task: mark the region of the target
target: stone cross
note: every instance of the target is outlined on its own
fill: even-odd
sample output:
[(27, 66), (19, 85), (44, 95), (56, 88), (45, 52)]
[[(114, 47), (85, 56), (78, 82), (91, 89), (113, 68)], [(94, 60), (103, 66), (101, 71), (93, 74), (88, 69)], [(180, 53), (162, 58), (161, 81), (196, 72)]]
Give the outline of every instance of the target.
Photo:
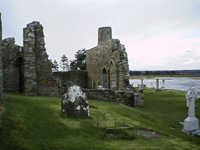
[(166, 80), (162, 79), (162, 88), (161, 86), (162, 89), (165, 88), (165, 81)]
[(184, 121), (184, 127), (183, 131), (187, 133), (188, 132), (192, 132), (199, 129), (199, 120), (196, 118), (195, 113), (195, 100), (200, 97), (199, 90), (195, 88), (191, 88), (187, 91), (186, 98), (186, 105), (188, 108), (188, 116)]
[(142, 89), (144, 89), (145, 85), (144, 84), (144, 80), (145, 79), (141, 78), (141, 85), (138, 86)]
[(159, 88), (159, 79), (156, 79), (156, 90), (160, 89)]
[(141, 84), (142, 86), (144, 84), (143, 80), (144, 81), (143, 77), (141, 80)]

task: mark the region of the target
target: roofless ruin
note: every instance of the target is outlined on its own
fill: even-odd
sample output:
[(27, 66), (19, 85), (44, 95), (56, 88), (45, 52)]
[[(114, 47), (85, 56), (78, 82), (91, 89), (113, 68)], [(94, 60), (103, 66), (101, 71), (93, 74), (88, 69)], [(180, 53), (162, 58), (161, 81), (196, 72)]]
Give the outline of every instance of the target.
[(39, 22), (35, 21), (28, 24), (23, 30), (23, 46), (17, 45), (14, 38), (10, 38), (2, 39), (2, 24), (0, 18), (0, 79), (0, 102), (2, 99), (3, 91), (8, 92), (20, 92), (30, 96), (36, 96), (40, 95), (45, 96), (61, 96), (71, 83), (78, 85), (85, 89), (86, 95), (90, 98), (112, 101), (116, 101), (131, 105), (132, 106), (143, 105), (143, 94), (130, 88), (128, 75), (129, 75), (128, 57), (125, 50), (125, 46), (120, 43), (120, 40), (112, 38), (112, 31), (111, 27), (103, 27), (98, 29), (98, 42), (97, 46), (91, 49), (87, 50), (86, 62), (87, 66), (87, 71), (81, 71), (59, 72), (53, 73), (52, 71), (51, 64), (45, 46), (43, 27)]

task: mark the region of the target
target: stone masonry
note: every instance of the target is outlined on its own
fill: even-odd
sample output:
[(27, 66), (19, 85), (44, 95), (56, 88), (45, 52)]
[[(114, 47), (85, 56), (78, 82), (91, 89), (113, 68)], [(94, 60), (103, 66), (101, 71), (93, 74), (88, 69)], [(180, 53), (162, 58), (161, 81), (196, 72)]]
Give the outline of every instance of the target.
[[(118, 39), (112, 39), (112, 29), (109, 27), (105, 27), (99, 28), (98, 35), (98, 45), (95, 47), (87, 51), (86, 57), (87, 71), (83, 72), (78, 71), (74, 72), (58, 73), (52, 73), (52, 65), (48, 57), (45, 46), (43, 27), (40, 23), (35, 21), (27, 25), (23, 30), (23, 48), (15, 43), (15, 38), (9, 38), (2, 40), (2, 32), (1, 13), (0, 16), (0, 104), (2, 101), (3, 91), (16, 92), (23, 92), (27, 95), (32, 96), (36, 96), (40, 95), (45, 96), (61, 96), (67, 88), (72, 84), (76, 84), (86, 89), (88, 97), (92, 99), (101, 99), (107, 101), (115, 101), (132, 106), (144, 106), (144, 100), (143, 93), (130, 89), (129, 84), (129, 77), (128, 79), (129, 71), (128, 60), (124, 45), (122, 45)], [(95, 89), (100, 87), (100, 90)]]
[(80, 86), (82, 88), (87, 88), (87, 83), (88, 75), (87, 71), (77, 70), (76, 71), (60, 72), (53, 72), (53, 76), (55, 77), (58, 82), (59, 80), (59, 95), (63, 95), (69, 87), (69, 86), (76, 85)]
[(124, 104), (130, 106), (134, 107), (137, 106), (144, 106), (144, 95), (142, 90), (138, 91), (132, 90), (121, 90), (103, 89), (85, 89), (84, 91), (86, 94), (88, 98), (88, 99), (93, 100), (105, 101), (110, 102), (116, 102)]
[(48, 58), (46, 51), (44, 37), (43, 29), (42, 25), (38, 22), (33, 22), (29, 24), (24, 29), (24, 54), (23, 52), (24, 58), (24, 78), (25, 94), (28, 95), (40, 95), (57, 96), (58, 94), (58, 89), (56, 80), (53, 77), (51, 68), (51, 64)]
[(87, 50), (86, 62), (87, 66), (88, 76), (88, 87), (91, 88), (96, 88), (99, 86), (103, 86), (104, 88), (115, 89), (123, 89), (129, 86), (129, 77), (128, 79), (129, 71), (128, 58), (125, 50), (125, 46), (120, 43), (120, 40), (116, 39), (112, 39), (112, 31), (111, 27), (103, 27), (98, 29), (98, 45), (95, 47), (91, 49)]
[(3, 59), (3, 70), (4, 78), (3, 82), (4, 86), (4, 91), (9, 92), (14, 92), (23, 90), (22, 88), (23, 82), (23, 78), (22, 80), (23, 75), (23, 71), (22, 56), (22, 47), (19, 46), (15, 44), (15, 39), (13, 38), (9, 38), (2, 40), (1, 47)]
[[(0, 46), (0, 103), (4, 102), (3, 101), (3, 69), (2, 54), (2, 50)], [(0, 14), (0, 44), (1, 46), (2, 36), (2, 26), (1, 15), (1, 11)]]

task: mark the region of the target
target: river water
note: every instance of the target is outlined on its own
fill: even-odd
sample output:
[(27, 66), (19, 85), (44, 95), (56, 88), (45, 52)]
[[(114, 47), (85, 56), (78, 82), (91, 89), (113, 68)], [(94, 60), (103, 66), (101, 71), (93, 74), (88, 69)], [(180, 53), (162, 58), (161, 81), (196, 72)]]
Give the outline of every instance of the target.
[[(181, 90), (185, 91), (192, 87), (200, 88), (200, 78), (183, 77), (159, 77), (160, 81), (159, 79), (159, 87), (163, 87), (165, 89), (170, 89)], [(155, 79), (157, 78), (152, 78), (154, 79), (144, 79), (143, 83), (147, 86), (145, 87), (151, 88), (155, 88), (156, 84), (156, 80)], [(130, 79), (130, 83), (135, 87), (138, 87), (139, 84), (141, 84), (141, 80), (139, 79)], [(165, 80), (163, 85), (162, 79), (163, 80)]]

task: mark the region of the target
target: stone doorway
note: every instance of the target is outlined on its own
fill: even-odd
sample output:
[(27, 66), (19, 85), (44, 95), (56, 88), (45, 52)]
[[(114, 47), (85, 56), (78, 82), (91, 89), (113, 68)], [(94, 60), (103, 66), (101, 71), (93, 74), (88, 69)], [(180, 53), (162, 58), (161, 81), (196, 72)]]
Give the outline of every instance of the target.
[(103, 87), (106, 88), (108, 88), (108, 74), (105, 68), (104, 67), (102, 74)]
[(117, 77), (118, 76), (117, 73), (117, 68), (115, 64), (111, 61), (110, 65), (109, 74), (109, 88), (113, 89), (117, 89), (118, 82)]

